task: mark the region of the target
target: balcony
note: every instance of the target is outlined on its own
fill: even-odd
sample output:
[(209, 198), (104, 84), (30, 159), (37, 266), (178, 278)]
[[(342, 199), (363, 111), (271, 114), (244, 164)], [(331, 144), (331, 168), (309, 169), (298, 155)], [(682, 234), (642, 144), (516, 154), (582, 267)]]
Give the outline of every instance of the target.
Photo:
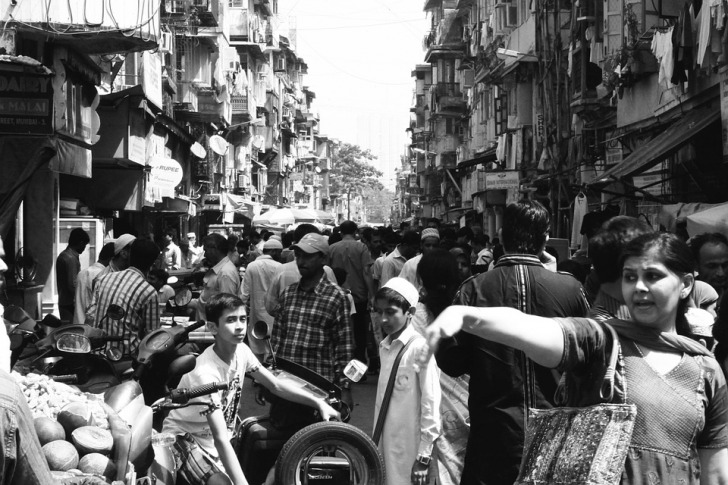
[[(11, 0), (0, 0), (0, 20), (5, 26), (44, 37), (50, 42), (68, 46), (79, 52), (90, 54), (108, 54), (125, 52), (137, 52), (158, 48), (160, 26), (160, 12), (159, 3), (123, 0), (96, 0), (92, 2), (79, 0), (44, 2), (41, 9), (38, 2), (19, 2)], [(53, 22), (53, 28), (49, 27), (49, 22)]]
[(187, 19), (192, 25), (196, 25), (200, 27), (217, 27), (220, 16), (219, 8), (220, 2), (217, 0), (172, 0), (168, 2), (162, 2), (162, 7), (166, 15), (173, 21), (181, 17)]
[(463, 98), (459, 83), (442, 83), (442, 82), (435, 85), (435, 91), (437, 98), (437, 111), (443, 111), (454, 110), (461, 111), (467, 109), (467, 101)]
[(230, 8), (227, 12), (227, 32), (229, 41), (231, 45), (235, 45), (238, 42), (248, 42), (250, 39), (250, 27), (249, 14), (247, 9)]
[(418, 95), (417, 94), (416, 99), (414, 106), (410, 108), (410, 112), (413, 112), (417, 114), (423, 114), (425, 110), (426, 106), (426, 99), (425, 95)]
[(232, 118), (232, 123), (235, 124), (250, 121), (256, 113), (256, 108), (252, 103), (251, 105), (252, 99), (247, 93), (242, 95), (235, 95), (231, 96)]

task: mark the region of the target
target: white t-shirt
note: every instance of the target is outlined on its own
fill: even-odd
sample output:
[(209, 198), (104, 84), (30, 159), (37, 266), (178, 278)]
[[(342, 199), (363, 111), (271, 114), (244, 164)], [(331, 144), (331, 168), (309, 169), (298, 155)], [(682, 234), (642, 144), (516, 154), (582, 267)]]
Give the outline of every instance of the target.
[[(193, 402), (212, 402), (223, 411), (231, 437), (238, 415), (238, 410), (245, 373), (257, 371), (261, 364), (246, 344), (240, 344), (230, 365), (222, 361), (210, 346), (198, 357), (195, 369), (182, 377), (178, 388), (191, 388), (215, 382), (228, 381), (229, 389), (218, 393), (194, 399)], [(218, 454), (214, 444), (214, 439), (207, 420), (208, 406), (189, 406), (181, 409), (172, 410), (164, 421), (163, 432), (179, 435), (190, 433), (195, 439), (201, 448), (217, 458)]]

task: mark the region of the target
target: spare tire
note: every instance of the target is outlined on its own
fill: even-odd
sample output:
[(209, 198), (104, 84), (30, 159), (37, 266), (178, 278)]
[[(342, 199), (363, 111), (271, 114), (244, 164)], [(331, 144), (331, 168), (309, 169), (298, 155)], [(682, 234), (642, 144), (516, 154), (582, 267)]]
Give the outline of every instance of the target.
[(333, 421), (312, 424), (300, 430), (286, 442), (276, 462), (275, 483), (279, 485), (291, 485), (305, 483), (303, 479), (304, 468), (312, 456), (320, 456), (342, 458), (348, 461), (353, 479), (352, 483), (358, 485), (379, 485), (385, 482), (385, 467), (384, 460), (377, 447), (367, 434), (352, 425)]

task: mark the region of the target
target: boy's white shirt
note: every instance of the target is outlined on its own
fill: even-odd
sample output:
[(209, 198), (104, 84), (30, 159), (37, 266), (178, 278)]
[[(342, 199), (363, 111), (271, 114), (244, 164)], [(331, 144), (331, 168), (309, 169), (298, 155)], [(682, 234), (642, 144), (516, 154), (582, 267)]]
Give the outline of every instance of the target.
[(400, 336), (392, 342), (388, 336), (380, 344), (381, 367), (377, 391), (374, 416), (375, 426), (383, 397), (396, 356), (402, 347), (414, 336), (415, 340), (405, 352), (400, 362), (379, 446), (385, 459), (387, 475), (386, 485), (399, 485), (410, 482), (411, 469), (418, 454), (431, 456), (434, 442), (441, 432), (440, 400), (442, 395), (439, 380), (439, 372), (433, 358), (424, 366), (417, 361), (422, 352), (426, 352), (427, 342), (409, 323)]
[[(194, 399), (194, 402), (213, 402), (220, 407), (227, 416), (229, 412), (234, 416), (238, 415), (239, 400), (246, 372), (254, 372), (259, 369), (261, 364), (246, 344), (242, 343), (237, 346), (235, 355), (230, 365), (223, 362), (210, 346), (198, 357), (195, 369), (181, 378), (178, 388), (189, 388), (221, 381), (229, 382), (230, 386), (229, 391), (220, 391), (215, 394)], [(209, 408), (205, 406), (190, 406), (171, 411), (164, 421), (163, 432), (181, 435), (189, 432), (195, 439), (202, 449), (217, 459), (218, 454), (206, 415), (200, 412)], [(234, 418), (228, 425), (234, 425)], [(229, 406), (234, 406), (234, 409), (228, 410)]]

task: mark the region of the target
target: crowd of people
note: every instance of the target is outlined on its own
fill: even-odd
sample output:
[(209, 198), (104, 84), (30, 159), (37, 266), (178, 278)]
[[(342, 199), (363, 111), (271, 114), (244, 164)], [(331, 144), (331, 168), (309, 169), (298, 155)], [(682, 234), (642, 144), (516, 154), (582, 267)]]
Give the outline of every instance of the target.
[[(698, 235), (689, 240), (655, 230), (642, 219), (613, 216), (589, 239), (588, 252), (561, 259), (549, 245), (550, 215), (538, 201), (523, 201), (506, 206), (499, 238), (490, 239), (477, 224), (454, 229), (429, 219), (425, 228), (360, 227), (350, 220), (325, 233), (308, 223), (280, 235), (269, 231), (205, 235), (199, 248), (192, 232), (177, 244), (175, 231), (166, 232), (161, 245), (125, 234), (103, 247), (96, 264), (69, 277), (89, 239), (71, 232), (67, 250), (58, 258), (67, 268), (57, 278), (65, 285), (62, 316), (124, 336), (123, 353), (132, 356), (143, 334), (159, 326), (160, 309), (175, 293), (165, 284), (169, 270), (188, 269), (204, 272), (198, 297), (189, 305), (207, 324), (216, 342), (199, 356), (196, 369), (182, 379), (189, 386), (224, 380), (234, 383), (228, 392), (210, 397), (211, 413), (193, 418), (181, 411), (169, 415), (163, 427), (176, 435), (182, 479), (192, 484), (222, 472), (236, 484), (248, 483), (230, 448), (245, 373), (254, 376), (257, 402), (270, 401), (271, 425), (290, 434), (319, 419), (338, 416), (325, 402), (310, 399), (278, 381), (260, 365), (270, 358), (266, 343), (252, 335), (252, 323), (264, 321), (277, 356), (302, 364), (340, 386), (343, 400), (353, 409), (353, 384), (343, 370), (354, 357), (370, 366), (366, 378), (378, 378), (373, 434), (386, 461), (387, 484), (512, 484), (518, 479), (529, 407), (582, 406), (598, 403), (599, 386), (614, 342), (609, 327), (617, 331), (620, 352), (613, 401), (636, 404), (637, 417), (621, 479), (624, 484), (681, 483), (728, 484), (728, 409), (725, 374), (728, 369), (728, 303), (721, 304), (728, 287), (728, 240), (720, 233)], [(102, 318), (111, 303), (127, 309), (122, 321)]]

